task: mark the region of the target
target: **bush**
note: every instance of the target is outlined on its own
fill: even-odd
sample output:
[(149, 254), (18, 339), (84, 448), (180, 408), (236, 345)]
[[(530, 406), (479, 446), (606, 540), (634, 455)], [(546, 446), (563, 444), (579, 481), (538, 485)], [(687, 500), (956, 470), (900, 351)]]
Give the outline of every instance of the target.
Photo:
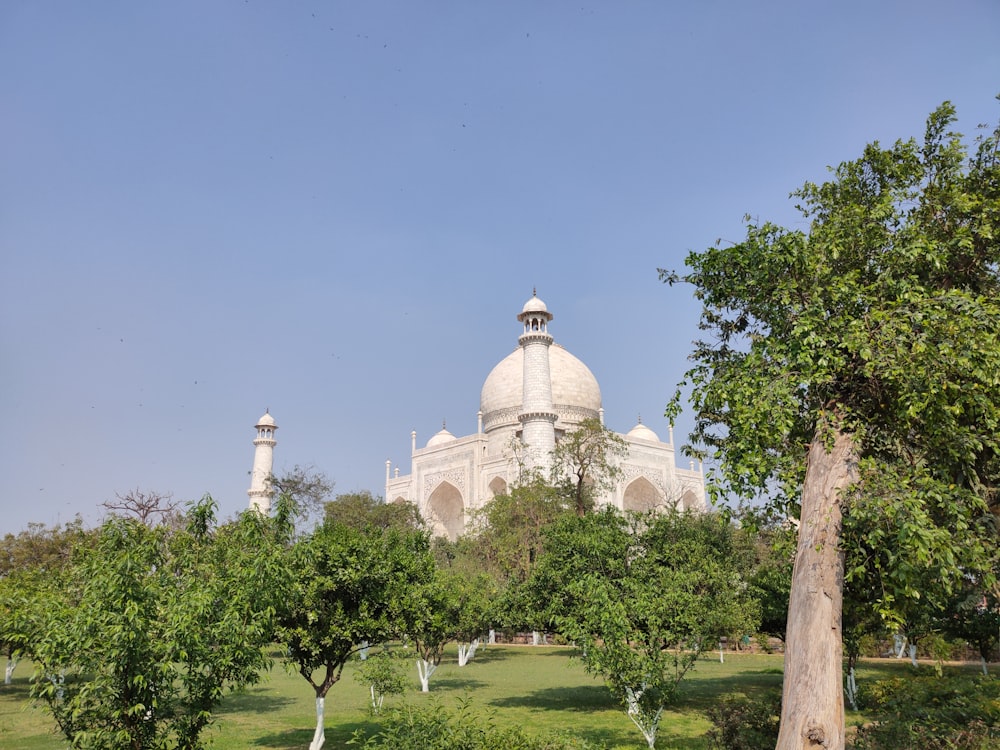
[(454, 712), (435, 704), (423, 709), (409, 706), (394, 710), (377, 734), (364, 741), (358, 734), (348, 744), (359, 744), (362, 750), (598, 750), (582, 740), (566, 736), (530, 737), (515, 727), (498, 727), (491, 717), (477, 716), (467, 703)]
[(858, 730), (854, 746), (856, 750), (900, 750), (918, 747), (922, 750), (986, 750), (1000, 747), (1000, 682), (988, 678), (919, 676), (877, 682), (865, 691), (864, 700), (874, 721)]
[(706, 712), (714, 727), (706, 734), (710, 746), (713, 750), (773, 750), (777, 739), (781, 709), (781, 692), (769, 692), (758, 698), (751, 698), (743, 696), (723, 696), (718, 705), (709, 708)]

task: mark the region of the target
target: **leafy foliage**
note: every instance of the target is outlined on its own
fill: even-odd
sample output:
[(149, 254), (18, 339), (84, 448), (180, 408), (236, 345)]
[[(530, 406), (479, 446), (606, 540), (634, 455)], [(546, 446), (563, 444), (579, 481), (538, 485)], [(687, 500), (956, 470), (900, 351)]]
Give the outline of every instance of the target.
[(972, 680), (966, 677), (941, 677), (925, 675), (880, 682), (865, 692), (864, 697), (875, 722), (860, 728), (854, 745), (857, 750), (906, 750), (917, 747), (929, 750), (985, 750), (996, 747), (1000, 739), (1000, 682), (987, 678)]
[(618, 462), (627, 455), (627, 444), (619, 435), (608, 429), (597, 418), (587, 418), (580, 423), (577, 428), (564, 434), (558, 441), (551, 454), (551, 484), (559, 490), (579, 516), (593, 509), (596, 497), (611, 489), (622, 472)]
[(570, 516), (555, 523), (546, 534), (546, 551), (533, 576), (531, 585), (539, 602), (548, 601), (548, 614), (557, 631), (577, 645), (587, 670), (602, 675), (652, 747), (663, 706), (671, 702), (684, 675), (693, 667), (701, 651), (723, 634), (754, 630), (757, 610), (741, 577), (741, 561), (732, 527), (717, 515), (671, 513), (623, 516), (612, 508), (582, 517)]
[(400, 695), (404, 693), (406, 684), (399, 652), (390, 650), (386, 648), (369, 656), (363, 660), (354, 675), (357, 681), (369, 687), (371, 699), (370, 708), (373, 715), (380, 714), (384, 700), (387, 695)]
[(381, 497), (374, 496), (369, 490), (358, 491), (358, 492), (338, 494), (334, 500), (326, 503), (324, 507), (325, 521), (343, 524), (362, 530), (370, 528), (380, 530), (394, 528), (402, 530), (414, 530), (422, 528), (423, 524), (416, 506), (410, 503), (385, 503)]
[(32, 589), (25, 611), (22, 646), (36, 666), (32, 693), (45, 703), (73, 748), (200, 748), (200, 734), (212, 719), (212, 712), (228, 689), (254, 683), (269, 662), (262, 648), (272, 640), (276, 608), (284, 590), (279, 555), (270, 541), (269, 522), (252, 512), (235, 523), (214, 530), (203, 523), (213, 515), (214, 503), (206, 496), (190, 516), (202, 520), (185, 531), (171, 531), (162, 525), (151, 529), (136, 519), (111, 519), (100, 528), (95, 546), (79, 548), (75, 562), (47, 584)]
[(476, 716), (467, 704), (452, 712), (438, 705), (427, 708), (406, 707), (394, 713), (375, 736), (363, 741), (358, 735), (350, 744), (358, 744), (364, 750), (597, 750), (586, 742), (569, 737), (532, 738), (517, 727), (500, 727), (489, 717)]
[(762, 697), (724, 696), (705, 711), (713, 726), (706, 735), (711, 750), (773, 750), (778, 734), (781, 699), (780, 693), (773, 693)]
[[(807, 184), (793, 194), (809, 226), (807, 232), (749, 220), (743, 242), (688, 255), (688, 274), (660, 273), (666, 282), (690, 282), (703, 305), (700, 327), (706, 333), (693, 352), (694, 367), (685, 376), (697, 409), (692, 451), (708, 458), (713, 497), (764, 495), (793, 513), (801, 501), (815, 544), (802, 528), (791, 592), (788, 666), (783, 722), (821, 722), (832, 735), (844, 733), (841, 690), (825, 677), (839, 668), (840, 642), (823, 608), (811, 605), (820, 588), (807, 571), (823, 571), (822, 595), (830, 601), (829, 618), (839, 621), (843, 580), (862, 593), (882, 618), (903, 624), (945, 607), (969, 575), (995, 587), (998, 554), (996, 524), (1000, 467), (1000, 128), (983, 132), (971, 157), (960, 135), (951, 130), (955, 110), (947, 102), (930, 115), (923, 141), (899, 141), (887, 148), (871, 143), (859, 159), (839, 165), (827, 183)], [(802, 645), (819, 644), (820, 633), (834, 633), (832, 643), (816, 647), (833, 661), (819, 669)], [(670, 416), (680, 411), (680, 388), (668, 408)], [(849, 556), (845, 571), (837, 555), (842, 548)]]
[(287, 646), (289, 657), (297, 669), (315, 690), (317, 697), (324, 697), (331, 686), (337, 682), (348, 659), (366, 644), (372, 646), (403, 634), (408, 628), (412, 612), (409, 608), (412, 590), (431, 578), (433, 567), (427, 534), (390, 529), (382, 533), (367, 533), (347, 525), (327, 522), (294, 545), (290, 562), (294, 583), (280, 623), (279, 640)]

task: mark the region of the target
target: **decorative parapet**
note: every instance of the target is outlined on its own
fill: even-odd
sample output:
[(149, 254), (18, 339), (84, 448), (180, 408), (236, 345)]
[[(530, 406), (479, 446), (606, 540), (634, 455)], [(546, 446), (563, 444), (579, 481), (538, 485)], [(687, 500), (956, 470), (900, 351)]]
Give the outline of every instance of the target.
[(467, 484), (466, 479), (467, 470), (460, 468), (456, 468), (451, 470), (429, 474), (424, 477), (422, 497), (427, 498), (441, 483), (446, 481), (455, 486), (464, 496)]

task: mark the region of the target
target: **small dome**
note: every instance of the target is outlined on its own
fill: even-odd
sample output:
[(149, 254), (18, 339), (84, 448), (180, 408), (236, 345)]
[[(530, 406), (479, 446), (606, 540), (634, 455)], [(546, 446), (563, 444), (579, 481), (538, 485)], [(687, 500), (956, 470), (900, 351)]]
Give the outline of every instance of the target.
[(444, 428), (429, 439), (426, 445), (429, 448), (447, 443), (456, 439), (454, 435)]
[(627, 437), (651, 441), (660, 442), (658, 435), (652, 430), (640, 422), (627, 433)]
[(535, 295), (525, 303), (522, 309), (522, 313), (539, 312), (548, 312), (547, 307), (543, 301)]
[(264, 415), (259, 419), (256, 426), (275, 426), (275, 420), (269, 413), (267, 410)]

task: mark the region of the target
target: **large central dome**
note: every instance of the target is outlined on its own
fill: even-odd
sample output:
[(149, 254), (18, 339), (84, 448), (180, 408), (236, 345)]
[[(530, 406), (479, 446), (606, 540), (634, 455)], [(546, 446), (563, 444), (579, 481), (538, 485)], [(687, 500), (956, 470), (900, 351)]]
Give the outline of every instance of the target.
[[(558, 414), (556, 430), (571, 430), (585, 418), (598, 418), (601, 405), (601, 395), (597, 380), (585, 364), (561, 346), (554, 344), (549, 348), (549, 361), (554, 411)], [(502, 427), (516, 426), (523, 402), (523, 349), (519, 347), (495, 366), (485, 381), (481, 391), (480, 409), (483, 415), (484, 432), (488, 433)]]

